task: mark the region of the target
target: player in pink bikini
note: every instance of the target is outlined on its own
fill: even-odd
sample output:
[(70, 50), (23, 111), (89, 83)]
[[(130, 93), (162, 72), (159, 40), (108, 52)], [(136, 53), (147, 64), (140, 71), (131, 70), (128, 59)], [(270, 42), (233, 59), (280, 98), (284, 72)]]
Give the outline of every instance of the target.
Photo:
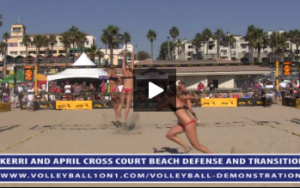
[(176, 94), (176, 86), (174, 85), (168, 89), (168, 95), (169, 97), (165, 100), (163, 102), (161, 96), (156, 97), (159, 103), (157, 107), (157, 111), (161, 111), (164, 108), (168, 106), (171, 108), (178, 120), (178, 124), (173, 127), (167, 134), (167, 138), (175, 142), (183, 147), (186, 153), (189, 153), (192, 149), (182, 141), (177, 135), (182, 133), (185, 132), (188, 139), (193, 147), (193, 148), (206, 154), (211, 154), (211, 152), (204, 146), (199, 143), (197, 134), (196, 129), (196, 120), (191, 117), (188, 112), (188, 108), (183, 101), (186, 100), (195, 100), (195, 101), (198, 105), (199, 103), (194, 96), (185, 96)]
[(121, 101), (119, 105), (118, 112), (118, 116), (121, 117), (121, 111), (125, 100), (126, 98), (126, 112), (124, 121), (123, 122), (125, 126), (126, 124), (129, 113), (132, 100), (133, 96), (133, 83), (134, 79), (133, 75), (134, 63), (134, 52), (132, 52), (132, 58), (131, 56), (132, 61), (130, 67), (126, 65), (126, 60), (127, 52), (128, 51), (124, 50), (123, 62), (122, 66), (123, 78), (123, 89), (121, 93)]

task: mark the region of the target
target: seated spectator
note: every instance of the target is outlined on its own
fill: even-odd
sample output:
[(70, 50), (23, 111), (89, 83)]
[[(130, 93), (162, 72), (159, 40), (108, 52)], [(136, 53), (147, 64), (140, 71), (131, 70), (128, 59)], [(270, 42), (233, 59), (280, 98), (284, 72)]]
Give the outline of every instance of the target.
[(251, 95), (246, 92), (245, 91), (242, 98), (251, 98)]
[(224, 94), (223, 97), (224, 98), (230, 98), (230, 94), (228, 92)]
[(252, 96), (252, 98), (261, 98), (262, 96), (260, 91), (258, 91), (254, 92), (254, 94)]

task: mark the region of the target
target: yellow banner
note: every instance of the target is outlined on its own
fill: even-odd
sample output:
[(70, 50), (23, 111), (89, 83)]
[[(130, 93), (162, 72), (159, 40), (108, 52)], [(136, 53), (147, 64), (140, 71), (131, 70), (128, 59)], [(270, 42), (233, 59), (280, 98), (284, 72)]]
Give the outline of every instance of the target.
[(297, 99), (296, 102), (296, 108), (300, 109), (300, 99)]
[(79, 110), (77, 109), (85, 110), (89, 110), (93, 108), (93, 106), (92, 101), (56, 101), (56, 109), (65, 110)]
[(11, 111), (11, 103), (0, 103), (0, 112), (6, 112)]
[(238, 105), (237, 99), (235, 98), (230, 99), (232, 98), (228, 99), (201, 99), (201, 107), (237, 107)]

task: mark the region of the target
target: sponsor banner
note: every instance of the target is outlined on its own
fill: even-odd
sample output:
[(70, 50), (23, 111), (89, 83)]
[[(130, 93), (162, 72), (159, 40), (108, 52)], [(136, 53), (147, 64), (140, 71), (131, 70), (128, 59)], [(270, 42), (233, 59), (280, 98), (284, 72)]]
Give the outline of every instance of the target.
[(86, 110), (93, 109), (93, 102), (91, 101), (56, 101), (56, 109), (63, 110), (75, 110), (79, 109)]
[(0, 103), (0, 112), (6, 112), (11, 111), (11, 103)]
[(264, 106), (265, 104), (265, 100), (267, 99), (263, 98), (252, 98), (252, 106)]
[(93, 101), (93, 109), (108, 109), (112, 108), (111, 103), (111, 101), (107, 100), (104, 100), (100, 101)]
[(300, 99), (297, 99), (296, 102), (296, 108), (300, 109)]
[(283, 106), (296, 107), (296, 99), (288, 98), (283, 98), (282, 100), (282, 104)]
[(31, 67), (24, 67), (25, 75), (24, 81), (29, 81), (29, 82), (33, 81), (34, 69)]
[(37, 109), (42, 110), (50, 110), (48, 109), (52, 110), (55, 110), (55, 105), (56, 107), (55, 102), (56, 101), (48, 101), (50, 102), (46, 101), (48, 102), (38, 102), (38, 106), (39, 108)]
[(249, 99), (239, 98), (237, 99), (238, 103), (239, 108), (240, 107), (245, 106), (243, 107), (248, 107), (253, 106), (252, 103), (253, 103), (252, 99)]
[(201, 107), (237, 107), (238, 103), (236, 98), (232, 98), (228, 99), (201, 99)]

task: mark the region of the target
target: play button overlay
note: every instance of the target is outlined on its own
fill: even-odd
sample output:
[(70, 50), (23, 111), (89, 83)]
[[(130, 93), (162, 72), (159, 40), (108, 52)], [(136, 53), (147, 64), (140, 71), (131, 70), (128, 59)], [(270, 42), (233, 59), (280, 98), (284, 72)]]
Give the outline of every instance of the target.
[[(176, 78), (176, 69), (157, 68), (151, 67), (148, 68), (144, 67), (140, 68), (134, 67), (134, 85), (133, 108), (134, 112), (157, 112), (157, 107), (158, 103), (157, 98), (158, 94), (163, 100), (168, 97), (167, 92), (168, 85), (176, 84), (177, 79)], [(166, 108), (161, 111), (171, 111), (171, 108)]]
[(149, 99), (151, 99), (164, 92), (164, 89), (158, 86), (151, 82), (149, 82), (149, 87), (148, 85), (149, 91)]

